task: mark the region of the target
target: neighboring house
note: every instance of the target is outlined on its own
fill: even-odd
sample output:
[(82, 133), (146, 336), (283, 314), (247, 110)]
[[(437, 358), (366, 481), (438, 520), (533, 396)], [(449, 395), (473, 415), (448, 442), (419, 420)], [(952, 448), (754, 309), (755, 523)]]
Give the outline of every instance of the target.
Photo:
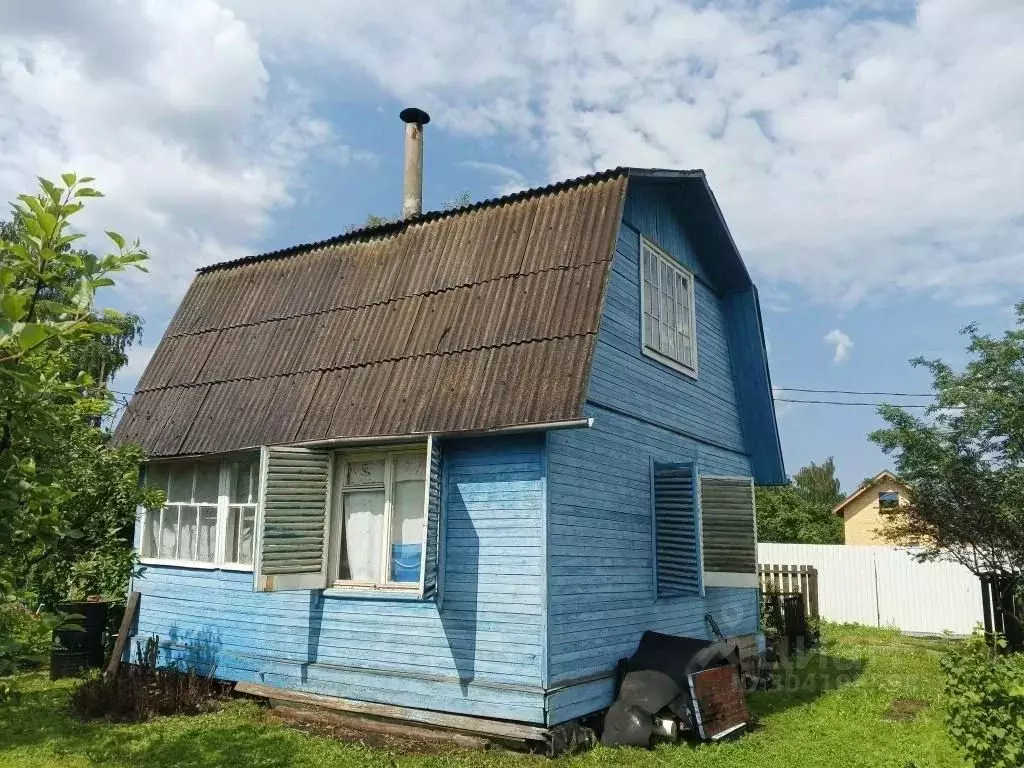
[(844, 543), (848, 545), (888, 545), (893, 543), (884, 537), (882, 530), (885, 526), (887, 517), (897, 511), (901, 505), (906, 503), (908, 496), (908, 487), (889, 471), (883, 471), (864, 483), (834, 508), (833, 513), (844, 519)]
[(192, 661), (224, 678), (358, 701), (549, 726), (601, 709), (612, 702), (616, 660), (632, 653), (645, 629), (709, 638), (708, 615), (731, 637), (756, 636), (759, 608), (752, 485), (785, 482), (756, 293), (702, 171), (617, 169), (444, 212), (435, 212), (201, 270), (171, 322), (116, 432), (117, 443), (139, 443), (150, 457), (145, 479), (168, 493), (165, 508), (140, 512), (137, 539), (144, 571), (132, 584), (142, 594), (135, 637), (159, 636), (164, 660)]

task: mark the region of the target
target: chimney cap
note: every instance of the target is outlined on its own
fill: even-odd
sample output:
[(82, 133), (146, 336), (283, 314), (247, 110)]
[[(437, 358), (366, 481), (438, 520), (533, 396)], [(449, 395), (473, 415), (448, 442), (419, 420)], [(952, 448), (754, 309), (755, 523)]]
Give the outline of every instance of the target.
[(421, 109), (414, 107), (410, 107), (403, 109), (400, 113), (400, 119), (406, 123), (415, 123), (419, 125), (424, 125), (430, 122), (430, 117), (428, 113)]

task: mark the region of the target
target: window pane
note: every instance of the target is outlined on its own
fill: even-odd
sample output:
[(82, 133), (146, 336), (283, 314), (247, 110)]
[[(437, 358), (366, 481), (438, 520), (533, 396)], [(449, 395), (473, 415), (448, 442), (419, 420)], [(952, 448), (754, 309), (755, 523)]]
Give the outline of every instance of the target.
[(151, 557), (156, 556), (157, 550), (157, 531), (159, 524), (160, 509), (146, 510), (141, 540), (140, 553), (142, 557)]
[(350, 460), (347, 464), (346, 486), (382, 485), (384, 481), (384, 460), (360, 460)]
[(241, 512), (241, 508), (237, 507), (229, 507), (227, 514), (225, 530), (225, 561), (234, 563), (238, 561), (238, 547), (239, 519)]
[(643, 267), (642, 273), (644, 278), (650, 282), (656, 284), (657, 282), (657, 275), (656, 270), (657, 258), (651, 249), (644, 245), (642, 249)]
[(198, 540), (196, 560), (202, 562), (211, 562), (215, 560), (217, 517), (217, 508), (205, 507), (199, 509)]
[(644, 311), (651, 314), (658, 314), (658, 291), (656, 286), (649, 282), (644, 282)]
[(177, 537), (177, 527), (178, 511), (177, 507), (166, 507), (161, 514), (161, 525), (158, 540), (158, 556), (161, 558), (174, 558), (175, 556)]
[(667, 291), (669, 285), (672, 279), (674, 273), (670, 266), (664, 261), (659, 259), (660, 279), (660, 284), (663, 290)]
[(170, 480), (167, 500), (172, 503), (191, 502), (192, 498), (194, 470), (194, 464), (172, 464), (170, 468)]
[(340, 575), (341, 580), (379, 581), (384, 517), (384, 491), (374, 491), (351, 492), (343, 494), (343, 527)]
[(259, 466), (258, 460), (253, 459), (232, 464), (230, 470), (231, 475), (230, 490), (230, 503), (256, 503)]
[(423, 481), (425, 474), (425, 467), (426, 457), (424, 453), (412, 453), (408, 454), (397, 454), (394, 459), (394, 478), (395, 482), (401, 482), (413, 480)]
[(678, 359), (678, 351), (676, 348), (676, 333), (672, 327), (666, 324), (662, 324), (661, 329), (661, 340), (662, 344), (661, 349), (662, 353), (674, 359)]
[(146, 474), (146, 486), (167, 492), (168, 470), (167, 464), (151, 464), (147, 465)]
[(210, 503), (217, 503), (219, 492), (219, 465), (211, 462), (204, 462), (196, 465), (195, 502)]
[(251, 564), (254, 534), (255, 509), (251, 507), (233, 507), (229, 508), (225, 534), (226, 540), (226, 551), (225, 558), (226, 562), (242, 564)]
[(394, 486), (391, 537), (391, 568), (390, 581), (399, 583), (418, 582), (419, 578), (422, 544), (425, 495), (425, 481), (421, 480), (396, 482)]
[(645, 316), (646, 332), (646, 339), (648, 346), (656, 350), (660, 348), (659, 339), (659, 324), (656, 318), (649, 316)]
[(177, 553), (176, 558), (180, 560), (194, 560), (198, 541), (197, 534), (197, 509), (192, 506), (185, 506), (180, 509), (178, 521)]
[(238, 558), (237, 562), (244, 564), (250, 564), (254, 561), (252, 557), (254, 534), (255, 510), (243, 510), (241, 529), (238, 546)]

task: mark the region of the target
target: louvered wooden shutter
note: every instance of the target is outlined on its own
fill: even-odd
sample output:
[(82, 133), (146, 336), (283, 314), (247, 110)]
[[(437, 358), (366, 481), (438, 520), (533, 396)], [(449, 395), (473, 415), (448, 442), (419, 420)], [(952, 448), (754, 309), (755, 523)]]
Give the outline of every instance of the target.
[(428, 440), (427, 474), (424, 530), (425, 528), (423, 557), (421, 561), (421, 597), (429, 599), (438, 597), (440, 531), (442, 463), (440, 442), (431, 436)]
[(261, 456), (261, 490), (257, 524), (259, 536), (254, 569), (256, 591), (273, 591), (326, 588), (327, 565), (326, 546), (331, 462), (331, 455), (328, 451), (304, 448), (264, 447)]
[[(757, 586), (756, 528), (753, 483), (751, 478), (701, 476), (701, 517), (705, 581), (710, 586)], [(742, 576), (744, 578), (724, 579), (712, 574), (726, 574)]]
[(700, 531), (696, 500), (695, 473), (693, 464), (667, 464), (655, 463), (653, 470), (653, 488), (655, 519), (656, 581), (658, 597), (667, 597), (700, 594), (702, 590), (702, 574), (700, 562)]

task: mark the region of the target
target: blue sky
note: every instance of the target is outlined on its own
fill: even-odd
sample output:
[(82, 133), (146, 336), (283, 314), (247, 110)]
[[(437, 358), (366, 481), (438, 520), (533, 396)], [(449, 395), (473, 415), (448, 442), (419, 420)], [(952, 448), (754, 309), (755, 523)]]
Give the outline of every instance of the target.
[[(31, 187), (34, 176), (72, 169), (95, 176), (107, 196), (81, 217), (88, 232), (111, 228), (141, 239), (153, 256), (150, 276), (129, 276), (106, 303), (144, 315), (147, 335), (117, 387), (130, 390), (198, 265), (337, 234), (371, 213), (396, 214), (400, 202), (402, 107), (413, 103), (431, 112), (426, 154), (426, 205), (433, 208), (467, 190), (476, 199), (620, 164), (705, 169), (738, 242), (760, 286), (774, 382), (780, 387), (925, 392), (928, 377), (906, 363), (919, 353), (963, 363), (962, 326), (972, 321), (995, 333), (1009, 326), (1024, 283), (1024, 8), (1017, 0), (925, 0), (901, 3), (644, 0), (627, 4), (611, 0), (378, 2), (236, 0), (100, 1), (88, 5), (62, 0), (40, 7), (11, 3), (0, 8), (0, 187), (4, 200)], [(787, 468), (834, 455), (846, 490), (887, 464), (865, 435), (880, 424), (871, 407), (777, 404)], [(885, 398), (778, 393), (801, 399), (872, 400)]]

